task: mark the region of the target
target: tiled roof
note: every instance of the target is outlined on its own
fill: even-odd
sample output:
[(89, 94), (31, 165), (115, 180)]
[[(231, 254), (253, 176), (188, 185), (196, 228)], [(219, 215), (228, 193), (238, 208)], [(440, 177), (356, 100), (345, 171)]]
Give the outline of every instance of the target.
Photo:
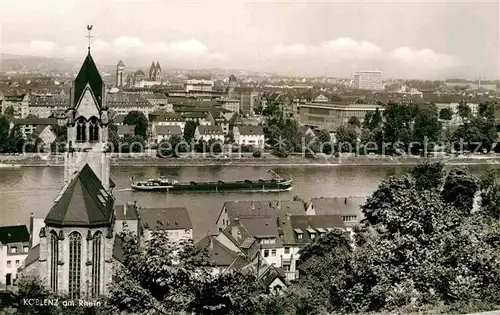
[(138, 210), (139, 218), (143, 227), (147, 224), (151, 229), (156, 227), (156, 228), (164, 230), (183, 229), (192, 229), (192, 225), (190, 217), (188, 212), (185, 207), (179, 207), (175, 208), (142, 208)]
[(200, 125), (197, 127), (200, 134), (203, 135), (224, 135), (223, 131), (221, 126), (214, 126)]
[(72, 180), (72, 181), (65, 185), (57, 197), (52, 208), (45, 219), (45, 223), (49, 225), (62, 226), (105, 226), (111, 224), (113, 217), (113, 212), (114, 198), (105, 191), (100, 180), (87, 163)]
[(122, 125), (118, 126), (117, 134), (121, 136), (132, 135), (134, 134), (135, 130), (135, 125)]
[[(115, 218), (118, 220), (137, 220), (138, 218), (138, 214), (137, 209), (134, 205), (133, 202), (132, 204), (116, 205), (114, 207), (115, 214)], [(126, 213), (125, 210), (125, 206), (126, 208)]]
[(29, 248), (28, 254), (24, 262), (24, 268), (25, 268), (32, 264), (36, 262), (38, 262), (40, 255), (40, 244), (38, 244), (30, 249)]
[(85, 89), (86, 85), (89, 84), (92, 91), (97, 101), (99, 108), (102, 107), (102, 102), (103, 82), (98, 70), (96, 66), (90, 53), (89, 52), (83, 63), (77, 76), (74, 82), (74, 102), (73, 106), (76, 106)]
[(238, 253), (231, 250), (220, 242), (212, 235), (208, 235), (196, 243), (197, 248), (206, 249), (210, 258), (211, 263), (215, 266), (231, 266), (238, 257)]
[(182, 114), (182, 117), (187, 118), (207, 118), (207, 114), (204, 112), (187, 112)]
[(14, 119), (13, 122), (16, 125), (57, 125), (57, 119), (53, 118), (23, 118), (21, 119)]
[(262, 126), (237, 126), (238, 130), (240, 135), (264, 135), (264, 132)]
[(124, 119), (126, 115), (120, 115), (122, 114), (114, 116), (112, 120), (113, 122), (118, 124), (122, 124), (124, 123)]
[(150, 113), (149, 116), (150, 121), (159, 122), (157, 121), (166, 122), (184, 122), (185, 120), (182, 116), (176, 113), (161, 111), (155, 111), (157, 112)]
[(42, 133), (44, 129), (48, 127), (47, 125), (37, 125), (37, 126), (31, 135), (32, 138), (34, 139), (38, 138), (38, 136)]
[(131, 107), (138, 106), (151, 106), (151, 104), (139, 94), (119, 93), (109, 93), (107, 96), (107, 104), (111, 107), (122, 107), (127, 106)]
[(315, 211), (316, 215), (354, 215), (361, 216), (361, 211), (360, 207), (366, 202), (366, 197), (336, 197), (334, 198), (313, 198), (310, 203), (313, 207)]
[(272, 200), (266, 201), (226, 201), (222, 209), (227, 209), (227, 213), (230, 221), (237, 217), (241, 218), (248, 217), (271, 217), (275, 218), (283, 215), (287, 213), (294, 215), (305, 215), (305, 211), (303, 203), (300, 201), (294, 201), (288, 200), (284, 201)]
[(137, 70), (134, 75), (137, 76), (145, 76), (145, 73), (141, 70)]
[(166, 126), (158, 125), (160, 126), (155, 126), (155, 131), (157, 135), (171, 136), (172, 135), (182, 135), (182, 132), (180, 126), (174, 125), (176, 126)]
[(27, 227), (24, 225), (19, 225), (15, 226), (6, 226), (0, 227), (0, 243), (2, 244), (6, 244), (20, 242), (28, 242), (30, 238), (30, 236)]
[(113, 247), (113, 250), (112, 257), (118, 261), (119, 262), (123, 263), (125, 259), (125, 255), (123, 247), (123, 242), (121, 238), (117, 235), (115, 235)]
[[(290, 217), (294, 235), (293, 236), (295, 243), (300, 244), (306, 244), (311, 242), (312, 240), (310, 233), (307, 231), (310, 229), (317, 231), (318, 228), (324, 229), (328, 230), (334, 228), (340, 228), (344, 229), (348, 227), (351, 227), (355, 224), (344, 222), (343, 221), (342, 215), (296, 215)], [(302, 233), (303, 231), (301, 240), (297, 236), (299, 229)], [(315, 233), (317, 237), (319, 233)]]
[(241, 218), (240, 221), (245, 228), (252, 236), (257, 238), (274, 237), (278, 237), (278, 232), (277, 220), (276, 218), (262, 217), (249, 217), (245, 218)]

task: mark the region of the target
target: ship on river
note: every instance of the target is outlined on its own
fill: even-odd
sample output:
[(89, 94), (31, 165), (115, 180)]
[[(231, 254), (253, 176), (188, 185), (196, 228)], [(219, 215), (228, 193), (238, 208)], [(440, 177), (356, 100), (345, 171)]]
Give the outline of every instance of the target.
[(271, 170), (267, 170), (273, 175), (273, 179), (267, 179), (227, 181), (211, 181), (197, 182), (193, 181), (187, 182), (180, 182), (163, 177), (141, 181), (133, 181), (131, 185), (131, 189), (138, 191), (147, 191), (151, 192), (155, 191), (162, 192), (283, 192), (291, 190), (293, 187), (293, 180), (283, 178)]

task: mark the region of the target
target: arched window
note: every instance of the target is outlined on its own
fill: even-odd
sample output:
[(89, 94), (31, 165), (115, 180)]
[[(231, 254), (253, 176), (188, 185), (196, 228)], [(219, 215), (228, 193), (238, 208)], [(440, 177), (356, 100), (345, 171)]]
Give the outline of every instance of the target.
[(50, 271), (51, 269), (50, 278), (50, 282), (51, 290), (55, 293), (57, 293), (58, 289), (58, 263), (59, 257), (58, 238), (57, 234), (55, 231), (51, 231), (50, 234)]
[(89, 141), (92, 142), (98, 142), (99, 140), (99, 129), (98, 120), (96, 117), (92, 117), (90, 120), (89, 127)]
[(69, 236), (69, 295), (71, 299), (77, 299), (80, 297), (81, 267), (82, 239), (81, 235), (77, 232), (72, 232)]
[(85, 118), (81, 117), (77, 120), (76, 129), (76, 141), (79, 142), (85, 142), (87, 137), (86, 132), (86, 128), (87, 126)]
[(101, 266), (102, 238), (102, 233), (98, 230), (94, 235), (92, 242), (92, 297), (98, 297), (100, 293)]

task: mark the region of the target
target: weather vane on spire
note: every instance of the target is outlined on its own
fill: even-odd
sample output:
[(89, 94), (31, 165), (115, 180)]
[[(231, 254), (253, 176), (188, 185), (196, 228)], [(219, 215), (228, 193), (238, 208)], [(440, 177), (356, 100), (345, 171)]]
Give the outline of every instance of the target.
[(90, 45), (92, 36), (91, 35), (91, 31), (93, 27), (93, 25), (87, 25), (88, 35), (87, 34), (88, 42), (88, 50), (90, 53)]

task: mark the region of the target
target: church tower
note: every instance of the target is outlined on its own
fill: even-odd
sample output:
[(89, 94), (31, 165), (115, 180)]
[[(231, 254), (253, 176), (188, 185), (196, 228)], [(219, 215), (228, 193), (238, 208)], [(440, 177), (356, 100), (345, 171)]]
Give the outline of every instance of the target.
[(67, 151), (65, 155), (65, 165), (64, 182), (67, 183), (71, 181), (73, 176), (86, 164), (90, 166), (99, 179), (106, 190), (109, 190), (109, 179), (110, 171), (108, 147), (108, 108), (106, 104), (106, 89), (101, 77), (89, 51), (73, 84), (70, 105), (67, 111)]
[(116, 78), (116, 87), (118, 87), (119, 88), (124, 86), (125, 82), (124, 74), (125, 66), (122, 60), (120, 60), (117, 65)]
[(157, 61), (156, 66), (156, 71), (154, 81), (161, 82), (162, 80), (162, 70), (160, 66), (159, 61)]
[[(108, 293), (108, 287), (112, 280), (113, 267), (114, 225), (115, 220), (114, 209), (114, 199), (109, 186), (109, 156), (107, 152), (108, 130), (108, 109), (106, 105), (106, 92), (104, 84), (90, 53), (90, 49), (73, 84), (70, 102), (67, 111), (67, 124), (68, 130), (67, 151), (65, 156), (64, 185), (56, 198), (44, 221), (45, 226), (40, 229), (39, 238), (38, 274), (52, 291), (58, 294), (66, 295), (71, 299), (96, 299)], [(89, 33), (93, 26), (88, 26)]]

